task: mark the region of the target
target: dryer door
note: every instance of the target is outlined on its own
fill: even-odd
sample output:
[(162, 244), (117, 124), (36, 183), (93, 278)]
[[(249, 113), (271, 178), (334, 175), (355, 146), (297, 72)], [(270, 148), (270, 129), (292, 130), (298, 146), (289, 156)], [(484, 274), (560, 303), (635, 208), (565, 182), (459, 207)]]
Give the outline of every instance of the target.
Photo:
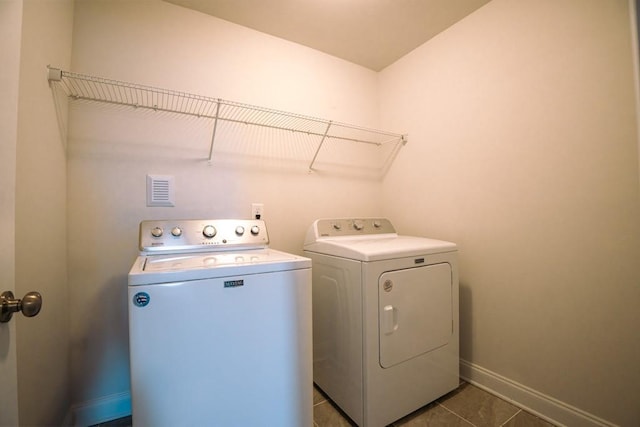
[(388, 368), (447, 344), (451, 338), (453, 330), (452, 307), (452, 275), (450, 263), (442, 263), (420, 267), (386, 272), (381, 275), (379, 281), (379, 330), (380, 364), (383, 368)]

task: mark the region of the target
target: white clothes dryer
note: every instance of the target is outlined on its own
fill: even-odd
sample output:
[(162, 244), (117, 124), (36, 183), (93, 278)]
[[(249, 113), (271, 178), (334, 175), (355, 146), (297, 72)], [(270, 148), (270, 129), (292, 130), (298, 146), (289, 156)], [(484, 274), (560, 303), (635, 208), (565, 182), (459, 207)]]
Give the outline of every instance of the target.
[(305, 239), (304, 255), (312, 259), (313, 351), (313, 381), (359, 426), (377, 427), (387, 425), (457, 388), (459, 384), (459, 326), (457, 246), (453, 243), (425, 238), (398, 235), (390, 221), (383, 218), (361, 219), (319, 219), (312, 224)]
[(128, 291), (131, 386), (133, 425), (141, 427), (184, 426), (312, 426), (311, 260), (271, 249), (264, 220), (174, 220), (168, 221), (143, 221), (140, 225), (140, 254), (130, 271)]

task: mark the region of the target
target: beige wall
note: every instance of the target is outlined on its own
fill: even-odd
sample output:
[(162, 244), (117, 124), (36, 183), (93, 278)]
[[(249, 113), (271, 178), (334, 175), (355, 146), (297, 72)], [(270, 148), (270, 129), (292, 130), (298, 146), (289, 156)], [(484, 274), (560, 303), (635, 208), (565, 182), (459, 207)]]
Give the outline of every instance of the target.
[(20, 298), (28, 291), (37, 290), (43, 295), (43, 308), (38, 316), (30, 319), (19, 316), (15, 319), (17, 332), (19, 412), (20, 425), (49, 425), (62, 423), (70, 408), (69, 351), (69, 297), (67, 284), (66, 205), (66, 163), (64, 147), (60, 137), (53, 101), (46, 79), (46, 65), (55, 64), (69, 65), (70, 61), (73, 0), (24, 0), (23, 6), (17, 141), (16, 200), (16, 296)]
[[(0, 89), (4, 95), (0, 99), (0, 226), (3, 231), (4, 242), (0, 247), (0, 292), (11, 291), (15, 293), (15, 248), (13, 244), (15, 240), (15, 201), (16, 155), (18, 111), (18, 91), (21, 29), (22, 25), (22, 0), (0, 1), (0, 48), (3, 63), (0, 69)], [(0, 390), (0, 425), (18, 425), (17, 361), (16, 342), (15, 336), (16, 332), (15, 322), (0, 323), (0, 376), (2, 383)]]
[(630, 18), (627, 1), (573, 0), (519, 1), (495, 0), (380, 73), (383, 126), (407, 130), (410, 142), (401, 153), (384, 183), (384, 211), (403, 232), (456, 241), (460, 246), (461, 312), (461, 356), (473, 368), (484, 369), (511, 382), (614, 423), (628, 426), (640, 424), (640, 332), (640, 197)]
[[(93, 1), (76, 2), (71, 70), (409, 133), (409, 139), (384, 182), (261, 164), (205, 162), (210, 126), (195, 120), (181, 121), (162, 114), (141, 114), (119, 109), (74, 104), (70, 112), (67, 201), (73, 402), (81, 404), (128, 393), (126, 275), (136, 253), (137, 225), (140, 220), (167, 217), (247, 217), (251, 202), (264, 202), (273, 247), (299, 253), (306, 226), (316, 217), (388, 215), (402, 232), (452, 240), (460, 244), (462, 357), (473, 367), (485, 370), (544, 396), (619, 425), (637, 425), (640, 394), (638, 324), (640, 235), (637, 144), (628, 6), (624, 0), (494, 1), (378, 74), (311, 50), (159, 1)], [(171, 174), (177, 178), (176, 208), (145, 208), (144, 200), (146, 173)]]
[[(68, 155), (69, 273), (71, 312), (73, 402), (84, 403), (107, 396), (116, 396), (129, 391), (127, 309), (126, 294), (127, 274), (137, 254), (138, 225), (141, 220), (157, 218), (248, 218), (252, 202), (264, 202), (272, 247), (300, 254), (306, 229), (316, 217), (346, 215), (374, 215), (381, 210), (380, 181), (355, 176), (348, 179), (321, 171), (309, 174), (305, 165), (275, 165), (250, 156), (262, 151), (258, 145), (238, 162), (207, 161), (212, 122), (195, 119), (176, 118), (169, 115), (74, 103), (70, 110), (69, 147)], [(377, 73), (292, 43), (284, 41), (160, 1), (115, 2), (111, 1), (76, 2), (72, 71), (189, 92), (369, 126), (378, 124)], [(176, 206), (172, 208), (149, 208), (145, 206), (145, 177), (147, 173), (176, 176)], [(250, 141), (264, 145), (265, 141)]]

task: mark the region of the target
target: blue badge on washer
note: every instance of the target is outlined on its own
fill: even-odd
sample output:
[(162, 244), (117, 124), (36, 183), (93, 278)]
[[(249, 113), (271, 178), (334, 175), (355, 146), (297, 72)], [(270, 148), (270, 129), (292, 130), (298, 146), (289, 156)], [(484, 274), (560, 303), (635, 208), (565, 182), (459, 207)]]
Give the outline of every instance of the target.
[(150, 301), (150, 295), (145, 292), (137, 292), (133, 297), (133, 302), (135, 306), (140, 307), (144, 307), (148, 305)]

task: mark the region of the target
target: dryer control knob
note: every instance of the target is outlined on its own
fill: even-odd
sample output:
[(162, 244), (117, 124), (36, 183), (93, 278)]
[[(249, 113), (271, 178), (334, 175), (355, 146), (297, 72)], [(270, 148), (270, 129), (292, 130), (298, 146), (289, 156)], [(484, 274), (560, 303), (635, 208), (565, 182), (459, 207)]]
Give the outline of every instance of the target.
[(159, 227), (156, 227), (151, 230), (151, 235), (154, 237), (161, 237), (163, 234), (163, 229)]
[(353, 225), (354, 229), (359, 231), (363, 229), (364, 228), (364, 224), (358, 221), (355, 221)]
[(181, 228), (180, 228), (176, 226), (171, 230), (171, 234), (176, 237), (177, 237), (181, 236), (182, 232)]
[(203, 228), (203, 232), (202, 233), (205, 237), (210, 238), (214, 237), (216, 235), (217, 231), (215, 227), (211, 225), (208, 225)]
[(260, 228), (256, 225), (255, 225), (251, 227), (251, 234), (254, 235), (254, 236), (259, 234), (260, 230)]
[(237, 226), (235, 230), (236, 235), (241, 236), (244, 234), (245, 230), (243, 226)]

